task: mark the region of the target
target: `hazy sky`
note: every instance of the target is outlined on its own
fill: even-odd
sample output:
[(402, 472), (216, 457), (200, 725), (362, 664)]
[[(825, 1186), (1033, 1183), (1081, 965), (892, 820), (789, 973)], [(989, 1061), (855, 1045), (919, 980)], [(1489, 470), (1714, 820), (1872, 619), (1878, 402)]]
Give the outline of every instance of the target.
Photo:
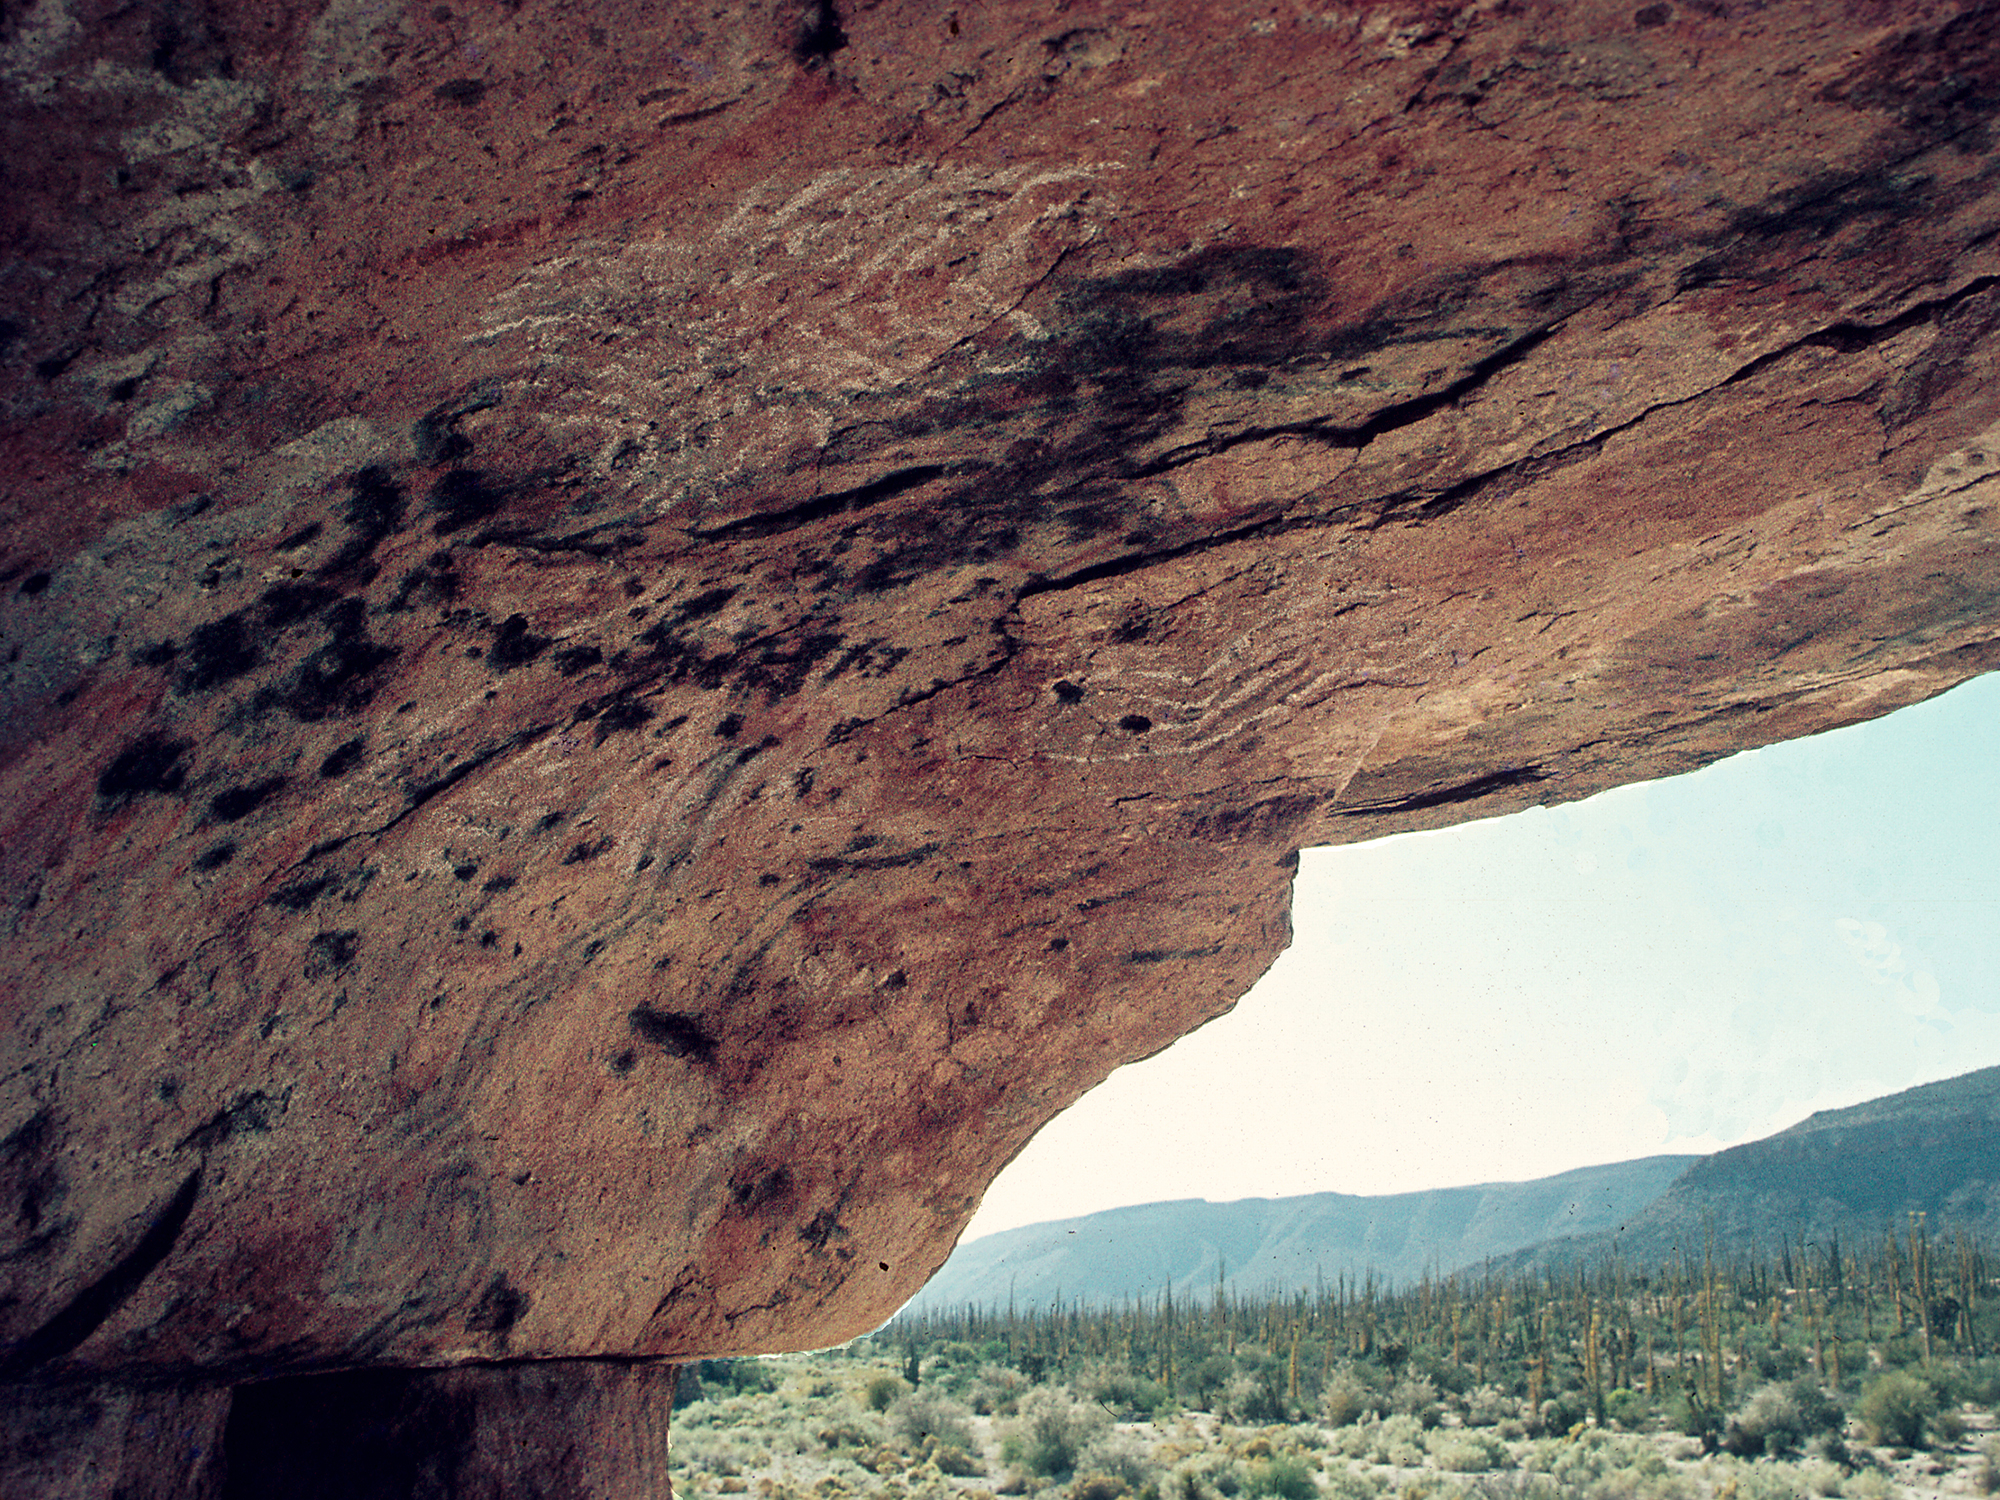
[(1124, 1069), (1044, 1130), (993, 1185), (967, 1237), (1125, 1204), (1177, 1198), (1231, 1199), (1325, 1191), (1376, 1194), (1533, 1177), (1662, 1152), (1702, 1152), (1766, 1135), (1812, 1113), (2000, 1062), (2000, 673), (1869, 724), (1741, 755), (1684, 778), (1618, 789), (1580, 803), (1364, 845), (1304, 851), (1295, 891), (1293, 946), (1234, 1010), (1153, 1059)]

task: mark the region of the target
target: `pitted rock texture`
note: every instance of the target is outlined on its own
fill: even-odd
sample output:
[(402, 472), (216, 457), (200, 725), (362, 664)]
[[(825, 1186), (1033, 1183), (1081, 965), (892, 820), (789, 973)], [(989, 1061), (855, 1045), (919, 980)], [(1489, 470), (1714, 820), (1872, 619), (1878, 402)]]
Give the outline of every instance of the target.
[(878, 1323), (941, 1262), (998, 1166), (1083, 1089), (1228, 1007), (1285, 944), (1292, 852), (1555, 802), (1888, 711), (1999, 664), (2000, 7), (1985, 3), (1078, 4), (155, 3), (43, 0), (4, 21), (12, 261), (6, 275), (0, 864), (7, 1068), (0, 1082), (0, 1361), (8, 1378), (249, 1381), (323, 1369), (605, 1355), (700, 1356), (829, 1344)]

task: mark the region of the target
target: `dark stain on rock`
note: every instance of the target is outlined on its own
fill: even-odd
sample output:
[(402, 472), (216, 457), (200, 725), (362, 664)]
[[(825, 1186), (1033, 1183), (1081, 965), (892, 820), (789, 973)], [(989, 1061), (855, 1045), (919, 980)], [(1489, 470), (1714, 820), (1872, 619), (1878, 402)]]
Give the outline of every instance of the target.
[(517, 613), (508, 617), (501, 625), (487, 654), (487, 661), (498, 670), (507, 671), (531, 663), (539, 657), (551, 643), (550, 638), (531, 633), (524, 615)]
[(281, 1121), (288, 1104), (288, 1099), (275, 1098), (261, 1090), (247, 1092), (192, 1131), (178, 1143), (177, 1149), (192, 1149), (204, 1153), (240, 1135), (267, 1134)]
[(318, 770), (318, 775), (323, 779), (336, 779), (347, 774), (357, 767), (363, 758), (365, 743), (362, 738), (356, 737), (343, 742), (325, 757)]
[(1130, 951), (1126, 956), (1127, 962), (1135, 964), (1152, 964), (1183, 960), (1192, 960), (1214, 956), (1221, 951), (1221, 944), (1217, 943), (1198, 948), (1186, 949), (1147, 949)]
[(223, 840), (213, 845), (195, 858), (191, 863), (191, 867), (198, 872), (208, 872), (219, 868), (234, 858), (238, 847), (234, 840)]
[(245, 817), (285, 787), (286, 779), (282, 775), (230, 788), (212, 798), (209, 805), (210, 816), (217, 821), (230, 822)]
[(1407, 796), (1360, 804), (1336, 809), (1341, 817), (1373, 816), (1414, 811), (1474, 801), (1504, 790), (1540, 782), (1549, 778), (1549, 773), (1538, 764), (1498, 771), (1463, 783)]
[(361, 934), (354, 928), (319, 932), (308, 942), (307, 977), (319, 977), (342, 970), (351, 964), (360, 946)]
[(837, 1214), (831, 1209), (825, 1209), (797, 1230), (800, 1241), (816, 1251), (823, 1251), (834, 1237), (847, 1238), (849, 1232), (840, 1224)]
[(829, 64), (834, 54), (848, 46), (848, 40), (833, 0), (808, 0), (803, 7), (803, 18), (793, 49), (795, 58), (805, 67), (814, 68)]
[(702, 1064), (713, 1063), (718, 1043), (695, 1018), (642, 1004), (629, 1012), (628, 1023), (634, 1036), (674, 1057), (686, 1058)]
[(266, 904), (293, 912), (303, 912), (337, 883), (337, 877), (329, 872), (317, 875), (304, 877), (281, 886), (266, 899)]
[(406, 612), (419, 603), (431, 605), (449, 605), (459, 597), (461, 582), (455, 571), (451, 552), (441, 550), (432, 554), (424, 563), (406, 572), (398, 582), (396, 591), (384, 607), (389, 612)]
[(1246, 807), (1226, 808), (1194, 818), (1189, 825), (1190, 836), (1204, 841), (1225, 842), (1246, 837), (1261, 838), (1282, 838), (1320, 807), (1323, 798), (1311, 793), (1294, 793), (1261, 800)]
[(1059, 701), (1066, 705), (1080, 702), (1084, 695), (1084, 688), (1071, 681), (1064, 679), (1053, 684), (1053, 692)]
[(1153, 721), (1146, 715), (1131, 713), (1121, 717), (1117, 723), (1120, 729), (1133, 734), (1143, 734), (1149, 732), (1154, 726)]
[(652, 709), (635, 699), (620, 698), (605, 706), (596, 721), (595, 743), (601, 745), (611, 734), (639, 730), (654, 717)]
[(621, 1077), (629, 1075), (637, 1065), (637, 1052), (633, 1049), (628, 1047), (621, 1050), (610, 1058), (608, 1065), (611, 1072)]
[(698, 594), (676, 605), (673, 614), (684, 623), (713, 616), (740, 592), (736, 587), (717, 587)]
[(282, 692), (281, 700), (296, 720), (313, 723), (334, 716), (350, 717), (368, 704), (375, 691), (374, 674), (397, 655), (396, 649), (372, 639), (366, 634), (364, 601), (357, 597), (344, 599), (325, 614), (330, 631), (328, 640), (304, 659)]
[(507, 495), (478, 470), (453, 469), (441, 476), (431, 491), (430, 508), (434, 515), (433, 534), (443, 536), (461, 530), (498, 512), (507, 502)]
[(180, 693), (204, 692), (244, 675), (258, 666), (260, 656), (246, 629), (246, 623), (240, 613), (232, 613), (196, 628), (190, 635), (180, 653), (175, 686)]
[(565, 866), (586, 862), (609, 850), (613, 845), (614, 840), (607, 836), (594, 841), (580, 841), (567, 852), (562, 861)]
[(295, 550), (306, 545), (317, 538), (323, 530), (322, 523), (314, 520), (275, 543), (275, 550), (282, 552)]
[(271, 629), (282, 630), (330, 605), (339, 597), (335, 591), (322, 585), (285, 581), (268, 587), (258, 599), (263, 625)]
[(19, 586), (17, 591), (20, 595), (31, 598), (39, 596), (47, 589), (52, 581), (52, 575), (43, 569), (30, 574)]
[(511, 1285), (503, 1271), (494, 1276), (471, 1311), (466, 1315), (465, 1324), (468, 1331), (504, 1334), (513, 1328), (526, 1313), (531, 1300), (527, 1294)]
[(570, 677), (603, 662), (603, 653), (597, 646), (587, 646), (565, 647), (556, 652), (551, 662), (555, 669), (561, 676)]
[(10, 1260), (46, 1247), (67, 1232), (52, 1217), (68, 1194), (60, 1164), (61, 1139), (51, 1112), (44, 1107), (0, 1141), (0, 1203), (12, 1205), (12, 1222), (4, 1226), (13, 1242), (7, 1255)]
[(468, 107), (479, 104), (489, 86), (482, 80), (466, 77), (450, 79), (432, 89), (432, 97), (438, 101), (464, 107)]
[(715, 736), (726, 739), (732, 739), (741, 732), (745, 721), (741, 714), (729, 713), (718, 720), (713, 732)]
[(115, 803), (142, 795), (164, 795), (178, 792), (185, 780), (185, 768), (180, 761), (189, 744), (153, 731), (134, 740), (105, 767), (95, 784), (99, 799)]
[(808, 868), (814, 872), (822, 874), (840, 871), (864, 872), (908, 867), (924, 862), (936, 854), (941, 845), (934, 842), (897, 854), (869, 856), (824, 856), (810, 860)]
[(507, 875), (500, 875), (491, 878), (482, 884), (482, 891), (489, 894), (502, 892), (514, 887), (517, 882), (515, 877)]
[(384, 468), (368, 465), (348, 479), (349, 497), (342, 519), (352, 534), (317, 571), (324, 578), (365, 570), (372, 576), (371, 555), (378, 544), (400, 526), (407, 506), (405, 494)]
[(753, 1213), (790, 1197), (794, 1181), (788, 1168), (781, 1164), (737, 1177), (730, 1183), (730, 1198), (735, 1208), (745, 1213)]
[(189, 1174), (134, 1245), (101, 1276), (77, 1292), (53, 1317), (22, 1339), (0, 1351), (0, 1379), (11, 1379), (76, 1349), (137, 1291), (142, 1282), (171, 1254), (199, 1196), (202, 1175), (199, 1169)]

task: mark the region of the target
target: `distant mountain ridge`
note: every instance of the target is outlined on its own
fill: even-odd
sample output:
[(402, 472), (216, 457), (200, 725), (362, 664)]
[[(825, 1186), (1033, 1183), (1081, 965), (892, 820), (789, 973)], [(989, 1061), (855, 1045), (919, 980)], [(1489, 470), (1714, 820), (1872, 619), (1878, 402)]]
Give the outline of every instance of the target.
[(1110, 1304), (1171, 1289), (1176, 1297), (1206, 1295), (1221, 1274), (1241, 1292), (1305, 1289), (1342, 1276), (1399, 1284), (1457, 1270), (1551, 1268), (1616, 1252), (1634, 1264), (1661, 1263), (1681, 1250), (1698, 1255), (1710, 1234), (1719, 1249), (1871, 1239), (1922, 1211), (1932, 1228), (2000, 1240), (2000, 1067), (1992, 1067), (1813, 1116), (1762, 1140), (1705, 1156), (1663, 1156), (1581, 1169), (1537, 1180), (1368, 1197), (1328, 1193), (1221, 1203), (1187, 1200), (1139, 1205), (1010, 1230), (962, 1244), (905, 1311), (977, 1305)]
[(1128, 1207), (1000, 1232), (960, 1246), (907, 1310), (1014, 1302), (1025, 1307), (1063, 1299), (1101, 1305), (1172, 1289), (1175, 1296), (1207, 1296), (1221, 1272), (1240, 1291), (1290, 1290), (1372, 1273), (1383, 1282), (1400, 1283), (1549, 1239), (1613, 1228), (1654, 1200), (1698, 1157), (1662, 1156), (1585, 1168), (1538, 1180), (1379, 1196), (1328, 1193), (1225, 1203), (1185, 1200)]
[[(1988, 1241), (2000, 1239), (2000, 1066), (1928, 1084), (1846, 1108), (1824, 1111), (1769, 1137), (1701, 1158), (1615, 1234), (1617, 1251), (1636, 1263), (1658, 1263), (1682, 1248), (1699, 1254), (1711, 1232), (1719, 1249), (1779, 1248), (1781, 1239), (1789, 1244), (1876, 1241), (1890, 1228), (1906, 1230), (1910, 1213), (1923, 1213), (1932, 1233), (1961, 1231)], [(1597, 1257), (1612, 1248), (1613, 1237), (1599, 1231), (1571, 1235), (1520, 1250), (1504, 1261), (1509, 1268), (1549, 1266)]]

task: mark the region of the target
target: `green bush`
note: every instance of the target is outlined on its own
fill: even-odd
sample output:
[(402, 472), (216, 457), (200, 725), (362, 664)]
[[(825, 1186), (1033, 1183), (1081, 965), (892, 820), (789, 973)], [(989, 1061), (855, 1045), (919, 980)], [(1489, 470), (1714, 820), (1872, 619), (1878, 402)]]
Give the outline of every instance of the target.
[(966, 1451), (976, 1447), (967, 1409), (958, 1402), (938, 1392), (920, 1389), (895, 1397), (885, 1413), (892, 1427), (911, 1445), (920, 1445), (928, 1438)]
[(1251, 1464), (1246, 1488), (1249, 1495), (1255, 1497), (1269, 1497), (1273, 1500), (1317, 1500), (1318, 1491), (1313, 1468), (1297, 1458), (1281, 1455)]
[(1643, 1431), (1651, 1425), (1653, 1413), (1651, 1404), (1642, 1393), (1622, 1387), (1613, 1390), (1606, 1396), (1605, 1409), (1607, 1418), (1618, 1426), (1628, 1431)]
[(1349, 1370), (1340, 1370), (1329, 1379), (1322, 1394), (1322, 1410), (1327, 1424), (1337, 1429), (1353, 1425), (1376, 1408), (1378, 1399), (1375, 1393)]
[(868, 1409), (877, 1412), (884, 1412), (902, 1395), (906, 1388), (904, 1382), (896, 1376), (887, 1374), (878, 1374), (869, 1378), (863, 1387), (863, 1400)]
[(1047, 1478), (1064, 1478), (1073, 1474), (1091, 1443), (1109, 1422), (1101, 1408), (1076, 1401), (1065, 1388), (1055, 1387), (1033, 1390), (1019, 1402), (1020, 1417), (1002, 1434), (1001, 1455), (1005, 1462), (1032, 1475)]
[(1754, 1392), (1728, 1424), (1722, 1444), (1729, 1453), (1743, 1457), (1765, 1456), (1782, 1457), (1797, 1454), (1808, 1439), (1841, 1426), (1841, 1411), (1809, 1377), (1802, 1377), (1788, 1385), (1767, 1385)]
[(1395, 1414), (1413, 1417), (1426, 1429), (1436, 1426), (1440, 1417), (1440, 1408), (1436, 1386), (1428, 1379), (1420, 1376), (1402, 1380), (1395, 1385), (1390, 1394), (1389, 1407)]
[(1511, 1467), (1512, 1460), (1506, 1444), (1487, 1430), (1462, 1430), (1434, 1433), (1430, 1442), (1432, 1461), (1439, 1469), (1459, 1473), (1484, 1473)]
[(1873, 1443), (1914, 1449), (1925, 1444), (1927, 1427), (1938, 1411), (1937, 1393), (1929, 1383), (1905, 1370), (1891, 1370), (1877, 1377), (1864, 1392), (1855, 1411)]

